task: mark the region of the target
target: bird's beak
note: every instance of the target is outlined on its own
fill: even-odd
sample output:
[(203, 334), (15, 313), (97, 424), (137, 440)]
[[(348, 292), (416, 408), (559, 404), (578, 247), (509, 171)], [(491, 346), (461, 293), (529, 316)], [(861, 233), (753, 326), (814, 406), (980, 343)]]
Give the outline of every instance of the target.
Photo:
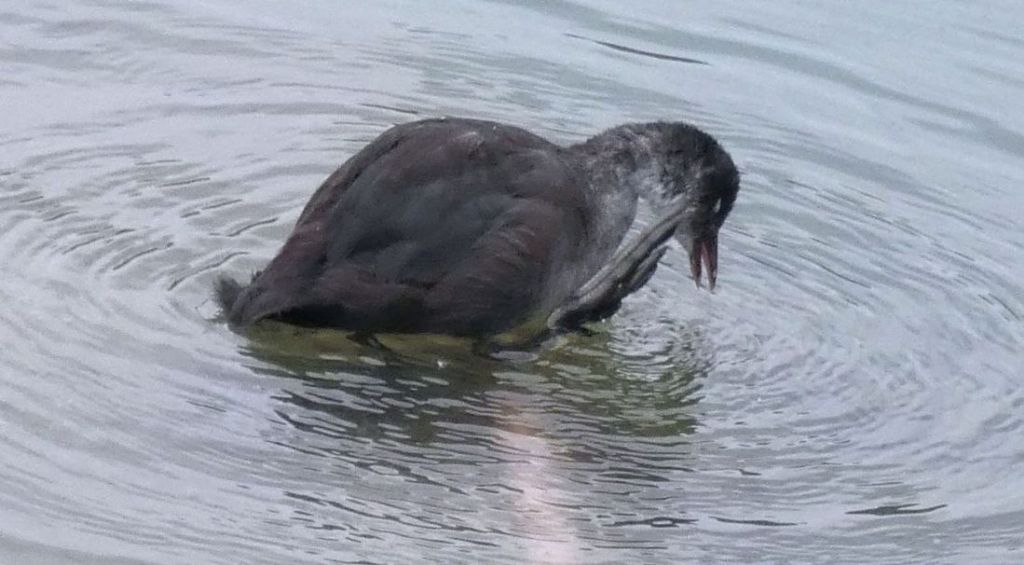
[(697, 286), (701, 287), (701, 278), (702, 270), (706, 268), (709, 290), (714, 290), (716, 284), (718, 263), (717, 238), (717, 234), (712, 234), (702, 238), (695, 238), (690, 246), (689, 254), (691, 273)]

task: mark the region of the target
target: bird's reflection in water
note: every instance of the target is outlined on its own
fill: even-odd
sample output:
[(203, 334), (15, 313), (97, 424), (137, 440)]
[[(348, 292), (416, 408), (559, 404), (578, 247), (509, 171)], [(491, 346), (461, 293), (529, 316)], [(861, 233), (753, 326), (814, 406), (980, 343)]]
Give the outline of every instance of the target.
[[(382, 336), (360, 344), (341, 332), (298, 329), (280, 324), (268, 324), (251, 332), (248, 353), (259, 362), (253, 370), (279, 378), (274, 397), (280, 403), (276, 414), (300, 433), (273, 440), (304, 454), (330, 458), (341, 465), (365, 470), (387, 468), (409, 481), (443, 488), (452, 495), (498, 492), (511, 499), (502, 512), (511, 512), (513, 523), (502, 526), (531, 541), (523, 547), (530, 561), (582, 562), (580, 532), (572, 519), (574, 495), (567, 481), (588, 482), (598, 486), (657, 483), (666, 479), (658, 474), (688, 466), (688, 438), (697, 426), (694, 416), (700, 383), (711, 364), (701, 334), (660, 318), (645, 328), (599, 328), (593, 333), (564, 335), (534, 351), (510, 352), (497, 358), (478, 355), (469, 341), (437, 336)], [(448, 476), (441, 468), (452, 464), (463, 468), (461, 478)]]
[[(434, 440), (437, 422), (492, 426), (494, 415), (487, 410), (484, 395), (495, 382), (494, 374), (502, 366), (501, 362), (475, 354), (465, 340), (441, 336), (377, 336), (368, 343), (353, 340), (348, 334), (334, 331), (297, 329), (283, 324), (269, 324), (252, 334), (248, 354), (271, 365), (255, 367), (256, 371), (293, 380), (296, 386), (283, 388), (274, 396), (284, 404), (301, 410), (280, 409), (279, 414), (297, 428), (329, 435), (333, 429), (344, 437), (378, 438), (387, 435), (390, 440), (418, 444)], [(299, 420), (304, 416), (319, 422), (315, 426)]]

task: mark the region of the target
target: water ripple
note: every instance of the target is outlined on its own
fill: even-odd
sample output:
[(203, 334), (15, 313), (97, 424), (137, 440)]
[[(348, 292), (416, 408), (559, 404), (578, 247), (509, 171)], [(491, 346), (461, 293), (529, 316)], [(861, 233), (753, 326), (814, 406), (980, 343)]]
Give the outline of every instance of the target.
[[(925, 562), (1004, 559), (1020, 553), (1023, 407), (1018, 354), (1024, 345), (1019, 198), (1022, 123), (998, 99), (1017, 99), (1020, 42), (997, 22), (943, 2), (912, 28), (899, 10), (823, 7), (793, 13), (769, 4), (734, 13), (728, 5), (648, 8), (488, 2), (455, 18), (441, 10), (300, 6), (286, 10), (259, 0), (243, 10), (182, 0), (131, 4), (91, 0), (62, 8), (39, 5), (0, 8), (1, 58), (11, 69), (0, 82), (8, 126), (0, 134), (0, 257), (8, 267), (0, 280), (0, 430), (0, 557), (10, 560), (146, 563), (402, 562), (586, 562), (764, 561)], [(719, 136), (742, 168), (744, 190), (722, 234), (720, 287), (714, 295), (694, 290), (683, 251), (671, 248), (653, 281), (611, 320), (506, 362), (477, 357), (464, 340), (384, 335), (376, 346), (353, 342), (345, 334), (268, 325), (243, 338), (226, 330), (209, 293), (217, 272), (246, 276), (273, 254), (311, 191), (337, 164), (391, 124), (440, 112), (509, 120), (566, 143), (623, 120), (679, 117), (697, 122)], [(897, 59), (891, 41), (903, 28), (917, 34)], [(515, 40), (511, 20), (534, 33), (530, 42)]]

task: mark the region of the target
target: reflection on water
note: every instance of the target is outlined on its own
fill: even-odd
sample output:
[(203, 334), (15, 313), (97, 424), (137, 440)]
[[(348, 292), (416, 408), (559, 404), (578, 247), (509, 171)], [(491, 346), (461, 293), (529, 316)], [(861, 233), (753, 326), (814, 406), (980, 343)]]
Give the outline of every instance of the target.
[[(1024, 346), (1024, 227), (1020, 219), (1024, 123), (1008, 102), (1024, 97), (1014, 8), (939, 1), (922, 13), (882, 3), (819, 6), (589, 3), (510, 1), (355, 6), (317, 1), (281, 8), (280, 3), (174, 0), (129, 4), (86, 0), (60, 6), (18, 1), (0, 6), (0, 260), (0, 562), (148, 563), (499, 562), (1017, 562), (1024, 553), (1024, 456), (1020, 352)], [(378, 343), (356, 343), (341, 333), (266, 325), (242, 337), (221, 323), (209, 290), (217, 272), (244, 276), (273, 256), (314, 187), (343, 160), (392, 124), (442, 113), (509, 121), (566, 144), (621, 121), (680, 117), (719, 136), (742, 170), (743, 190), (722, 235), (720, 284), (714, 295), (694, 290), (683, 250), (670, 249), (651, 283), (590, 334), (565, 335), (535, 351), (494, 358), (476, 355), (470, 343), (445, 338), (381, 336)]]
[(339, 437), (354, 433), (373, 436), (384, 430), (405, 432), (405, 441), (428, 442), (435, 437), (437, 425), (462, 424), (512, 429), (519, 433), (557, 437), (566, 426), (555, 423), (560, 416), (573, 419), (572, 428), (577, 432), (680, 439), (694, 430), (693, 408), (699, 388), (695, 383), (710, 363), (695, 358), (694, 345), (677, 341), (686, 332), (659, 334), (629, 341), (638, 348), (613, 358), (605, 352), (616, 348), (606, 334), (565, 336), (556, 347), (539, 352), (539, 358), (521, 364), (479, 356), (473, 352), (470, 341), (438, 336), (381, 336), (375, 347), (359, 344), (342, 332), (296, 329), (274, 323), (254, 331), (247, 354), (266, 363), (253, 367), (256, 373), (300, 381), (300, 390), (285, 389), (275, 399), (317, 414), (318, 426), (306, 426), (279, 411), (280, 415), (298, 428)]
[[(324, 489), (323, 479), (285, 494), (313, 508), (295, 519), (306, 521), (323, 515), (320, 508), (382, 521), (381, 528), (441, 529), (488, 546), (495, 536), (521, 538), (528, 560), (579, 561), (587, 535), (600, 540), (602, 528), (685, 523), (694, 519), (679, 516), (623, 517), (615, 508), (601, 504), (601, 493), (643, 492), (673, 481), (675, 473), (693, 473), (688, 438), (695, 430), (696, 380), (708, 363), (695, 358), (696, 346), (668, 339), (651, 327), (635, 338), (641, 349), (616, 358), (603, 352), (616, 346), (607, 334), (571, 337), (522, 366), (475, 355), (468, 341), (447, 338), (382, 336), (378, 348), (357, 344), (340, 332), (300, 330), (270, 325), (257, 331), (248, 353), (263, 362), (255, 372), (282, 380), (281, 390), (272, 393), (275, 415), (293, 429), (267, 441), (297, 452), (298, 457), (316, 458), (317, 475), (349, 476), (352, 472), (391, 477), (406, 485), (435, 489), (441, 498), (418, 499), (414, 505), (395, 502), (388, 513), (379, 510), (380, 494), (369, 484), (363, 496), (350, 488)], [(481, 500), (501, 500), (485, 510), (491, 516), (484, 521), (467, 519), (482, 511)], [(592, 495), (581, 501), (564, 483), (584, 485)], [(593, 517), (579, 525), (580, 509)], [(345, 528), (344, 524), (320, 524), (326, 528)]]

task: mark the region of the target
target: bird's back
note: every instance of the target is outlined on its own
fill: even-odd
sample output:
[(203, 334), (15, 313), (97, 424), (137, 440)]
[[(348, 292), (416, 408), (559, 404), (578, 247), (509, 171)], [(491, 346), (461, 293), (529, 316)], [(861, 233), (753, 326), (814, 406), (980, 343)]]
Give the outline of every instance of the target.
[(578, 281), (581, 244), (589, 233), (585, 180), (560, 148), (522, 129), (484, 121), (447, 119), (416, 122), (391, 128), (354, 156), (326, 180), (304, 208), (294, 230), (277, 256), (245, 289), (222, 282), (224, 306), (234, 324), (246, 325), (268, 316), (299, 324), (334, 326), (354, 330), (484, 334), (501, 332), (559, 303)]

